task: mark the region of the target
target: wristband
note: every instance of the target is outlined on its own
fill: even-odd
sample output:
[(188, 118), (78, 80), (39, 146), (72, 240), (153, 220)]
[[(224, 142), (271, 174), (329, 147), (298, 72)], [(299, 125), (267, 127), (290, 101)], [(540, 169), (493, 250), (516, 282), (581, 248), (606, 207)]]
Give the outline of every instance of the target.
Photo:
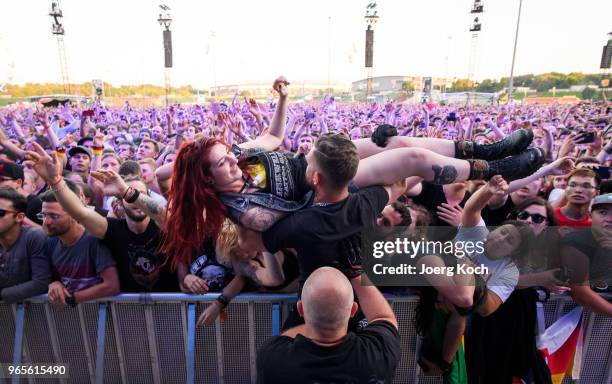
[(220, 303), (222, 307), (223, 308), (227, 307), (227, 306), (230, 302), (232, 298), (224, 294), (220, 294), (217, 298), (216, 301)]
[(67, 296), (65, 299), (65, 303), (71, 307), (73, 308), (77, 306), (76, 300), (74, 296)]
[(102, 147), (93, 146), (92, 149), (93, 154), (98, 156), (103, 154), (103, 149), (104, 149), (103, 145)]
[(130, 194), (124, 198), (124, 201), (131, 204), (132, 203), (134, 203), (138, 198), (140, 194), (140, 193), (138, 190), (134, 189), (132, 189)]

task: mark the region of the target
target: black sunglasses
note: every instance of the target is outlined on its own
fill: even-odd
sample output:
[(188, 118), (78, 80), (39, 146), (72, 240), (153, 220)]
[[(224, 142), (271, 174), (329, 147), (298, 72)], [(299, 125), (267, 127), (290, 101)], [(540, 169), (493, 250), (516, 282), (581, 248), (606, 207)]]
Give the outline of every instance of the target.
[(526, 211), (522, 211), (517, 214), (517, 219), (525, 221), (526, 220), (530, 217), (531, 217), (533, 223), (539, 224), (542, 223), (547, 220), (547, 218), (537, 213), (533, 214)]
[(0, 209), (0, 218), (4, 217), (7, 213), (18, 213), (17, 211), (2, 209)]

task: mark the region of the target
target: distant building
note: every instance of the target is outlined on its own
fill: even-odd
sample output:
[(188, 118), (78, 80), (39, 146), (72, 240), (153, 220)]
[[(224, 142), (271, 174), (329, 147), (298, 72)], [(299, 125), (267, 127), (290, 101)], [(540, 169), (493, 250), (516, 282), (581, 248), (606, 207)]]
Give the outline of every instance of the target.
[[(265, 98), (272, 95), (272, 89), (270, 82), (263, 82), (259, 83), (252, 83), (225, 85), (210, 88), (214, 96), (222, 98), (232, 97), (236, 94), (243, 96), (257, 98)], [(329, 85), (321, 83), (305, 83), (291, 82), (291, 96), (301, 98), (312, 96), (319, 96), (329, 93), (329, 87), (334, 94), (344, 93), (348, 92), (349, 87), (345, 85), (331, 84)]]
[[(415, 91), (422, 91), (424, 87), (424, 81), (425, 77), (417, 76), (380, 76), (371, 78), (371, 86), (370, 90), (374, 95), (398, 92), (402, 91), (404, 84), (408, 83), (413, 85)], [(450, 79), (432, 77), (432, 87), (433, 91), (443, 91), (450, 88), (454, 80)], [(365, 93), (367, 89), (367, 85), (368, 79), (364, 79), (353, 82), (351, 85), (351, 92), (356, 93)]]

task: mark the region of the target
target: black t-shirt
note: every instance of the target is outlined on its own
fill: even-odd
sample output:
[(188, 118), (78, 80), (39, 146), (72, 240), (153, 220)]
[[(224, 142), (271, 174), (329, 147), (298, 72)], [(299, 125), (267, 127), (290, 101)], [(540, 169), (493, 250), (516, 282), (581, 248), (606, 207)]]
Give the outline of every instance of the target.
[[(443, 185), (428, 183), (422, 183), (422, 189), (420, 194), (412, 198), (413, 202), (426, 208), (431, 213), (432, 221), (430, 224), (432, 230), (428, 232), (428, 239), (443, 241), (445, 241), (453, 239), (457, 233), (456, 228), (451, 228), (451, 225), (437, 216), (437, 207), (444, 203), (448, 204), (444, 191)], [(470, 191), (466, 191), (464, 196), (459, 205), (463, 207), (471, 195)], [(435, 227), (449, 227), (449, 230), (443, 230)]]
[(169, 271), (169, 263), (162, 267), (164, 260), (163, 256), (157, 251), (160, 241), (160, 230), (152, 219), (142, 234), (133, 233), (129, 228), (125, 219), (107, 218), (108, 228), (103, 241), (109, 248), (116, 261), (119, 274), (121, 291), (126, 292), (180, 292), (176, 274)]
[(504, 205), (496, 209), (490, 209), (488, 206), (483, 209), (482, 213), (482, 217), (485, 222), (487, 226), (500, 226), (503, 222), (507, 220), (508, 214), (514, 210), (516, 206), (513, 202), (511, 196), (508, 196)]
[(565, 246), (570, 246), (585, 254), (589, 259), (589, 278), (592, 284), (596, 284), (600, 282), (606, 282), (608, 286), (612, 285), (612, 250), (603, 248), (596, 241), (590, 228), (570, 232), (563, 237), (562, 244)]
[(282, 249), (294, 248), (297, 252), (300, 268), (300, 289), (307, 277), (315, 270), (323, 266), (334, 266), (339, 267), (349, 261), (353, 263), (360, 263), (361, 232), (365, 229), (374, 225), (377, 217), (388, 202), (389, 197), (384, 187), (376, 186), (361, 189), (356, 193), (351, 194), (343, 201), (325, 206), (314, 204), (280, 220), (262, 235), (264, 245), (269, 252), (275, 253)]
[(400, 336), (396, 328), (387, 321), (375, 321), (357, 333), (349, 332), (341, 343), (330, 347), (319, 346), (303, 335), (299, 334), (294, 338), (283, 336), (274, 337), (270, 339), (262, 346), (257, 355), (257, 372), (259, 384), (292, 383), (296, 384), (369, 383), (392, 383), (395, 376), (396, 369), (401, 356)]
[(42, 225), (42, 220), (38, 219), (37, 215), (41, 212), (42, 208), (42, 201), (37, 195), (31, 194), (26, 197), (27, 203), (26, 217), (37, 224)]

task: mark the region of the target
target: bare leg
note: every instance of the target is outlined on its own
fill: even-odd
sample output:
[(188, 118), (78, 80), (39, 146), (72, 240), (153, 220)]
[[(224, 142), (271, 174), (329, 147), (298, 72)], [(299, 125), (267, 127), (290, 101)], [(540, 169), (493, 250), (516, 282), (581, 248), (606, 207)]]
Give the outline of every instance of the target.
[(454, 141), (450, 140), (431, 138), (419, 138), (400, 136), (389, 137), (388, 143), (386, 147), (380, 147), (378, 146), (368, 138), (353, 140), (358, 150), (360, 158), (363, 159), (391, 149), (404, 148), (423, 148), (447, 157), (455, 157), (455, 145)]
[(470, 165), (468, 161), (448, 157), (420, 148), (399, 148), (385, 151), (360, 161), (357, 173), (352, 182), (358, 187), (364, 187), (376, 185), (389, 185), (412, 176), (418, 176), (427, 181), (439, 184), (448, 184), (468, 180), (470, 173)]
[(451, 312), (450, 316), (447, 321), (441, 353), (441, 359), (449, 363), (452, 362), (460, 344), (465, 328), (466, 322), (466, 318), (455, 312)]

